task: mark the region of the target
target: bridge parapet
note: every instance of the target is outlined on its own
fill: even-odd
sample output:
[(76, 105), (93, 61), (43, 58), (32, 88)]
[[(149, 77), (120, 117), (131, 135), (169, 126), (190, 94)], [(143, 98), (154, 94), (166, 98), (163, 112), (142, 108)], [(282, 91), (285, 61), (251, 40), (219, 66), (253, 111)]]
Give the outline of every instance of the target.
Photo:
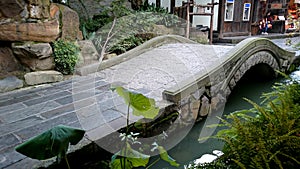
[(193, 114), (193, 117), (206, 116), (213, 111), (224, 107), (227, 98), (237, 83), (249, 69), (258, 64), (266, 64), (274, 70), (278, 70), (283, 72), (287, 71), (295, 58), (295, 53), (293, 52), (287, 51), (281, 48), (268, 39), (264, 38), (248, 38), (238, 44), (226, 54), (226, 59), (213, 69), (205, 74), (201, 73), (194, 75), (195, 78), (180, 82), (175, 86), (168, 89), (163, 92), (163, 98), (174, 103), (178, 106), (183, 114)]

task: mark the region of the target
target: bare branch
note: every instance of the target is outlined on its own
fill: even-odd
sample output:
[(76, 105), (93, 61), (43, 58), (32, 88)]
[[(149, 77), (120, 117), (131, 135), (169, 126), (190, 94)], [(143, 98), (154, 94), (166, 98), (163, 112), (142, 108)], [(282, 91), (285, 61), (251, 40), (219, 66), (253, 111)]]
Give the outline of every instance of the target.
[(107, 35), (107, 37), (104, 44), (103, 44), (100, 55), (99, 62), (103, 62), (102, 61), (104, 57), (104, 55), (106, 51), (107, 45), (109, 41), (116, 33), (116, 32), (112, 34), (112, 32), (115, 26), (117, 18), (115, 17), (113, 21), (112, 25)]

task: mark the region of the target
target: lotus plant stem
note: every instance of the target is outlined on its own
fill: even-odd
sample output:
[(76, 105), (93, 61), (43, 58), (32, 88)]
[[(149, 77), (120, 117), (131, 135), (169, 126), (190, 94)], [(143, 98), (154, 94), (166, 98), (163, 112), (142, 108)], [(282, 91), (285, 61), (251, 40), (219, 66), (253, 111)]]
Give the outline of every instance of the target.
[(65, 155), (64, 158), (66, 162), (68, 169), (70, 169), (70, 167), (67, 157), (67, 155)]
[(148, 169), (158, 162), (160, 159), (161, 158), (157, 158), (155, 161), (145, 168), (146, 169)]

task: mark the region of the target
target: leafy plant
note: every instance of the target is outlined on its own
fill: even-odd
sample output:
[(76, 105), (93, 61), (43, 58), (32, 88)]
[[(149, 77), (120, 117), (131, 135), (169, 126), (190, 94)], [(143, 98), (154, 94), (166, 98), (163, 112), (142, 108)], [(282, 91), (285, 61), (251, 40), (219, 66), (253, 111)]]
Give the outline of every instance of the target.
[[(146, 166), (148, 165), (150, 156), (140, 152), (143, 148), (140, 146), (139, 151), (135, 150), (131, 145), (142, 144), (138, 141), (137, 137), (140, 133), (133, 133), (129, 131), (129, 125), (130, 107), (132, 110), (132, 114), (136, 116), (142, 116), (148, 119), (153, 119), (157, 116), (159, 112), (159, 108), (157, 108), (155, 104), (155, 100), (148, 98), (142, 94), (138, 93), (131, 92), (127, 90), (122, 87), (114, 87), (112, 90), (116, 91), (124, 100), (128, 107), (127, 114), (127, 123), (126, 127), (125, 132), (120, 134), (121, 140), (124, 141), (124, 145), (121, 150), (112, 156), (111, 165), (112, 169), (130, 169), (136, 167), (143, 167), (149, 168), (154, 164), (151, 164), (147, 167)], [(166, 150), (161, 146), (160, 146), (155, 142), (151, 145), (155, 146), (150, 151), (159, 151), (160, 156), (154, 163), (161, 159), (167, 162), (173, 166), (180, 166), (177, 162), (167, 154)]]
[(131, 14), (131, 10), (126, 7), (124, 2), (126, 1), (124, 0), (113, 0), (110, 6), (102, 6), (101, 12), (100, 13), (95, 15), (91, 18), (81, 18), (80, 21), (80, 28), (83, 34), (83, 37), (86, 39), (91, 39), (94, 33), (107, 24), (111, 23), (114, 19), (116, 17), (120, 17), (125, 16)]
[(295, 48), (299, 50), (300, 50), (300, 42), (296, 44), (295, 43), (294, 48)]
[(149, 3), (148, 1), (144, 1), (144, 4), (140, 7), (139, 11), (146, 12), (153, 12), (164, 13), (168, 13), (168, 10), (162, 7), (157, 7), (154, 3), (150, 4)]
[(216, 138), (223, 140), (225, 144), (223, 151), (224, 153), (223, 157), (230, 160), (230, 165), (234, 168), (261, 168), (265, 169), (282, 168), (299, 168), (300, 164), (300, 103), (300, 84), (296, 81), (291, 81), (287, 84), (278, 84), (274, 87), (275, 91), (262, 95), (265, 99), (262, 105), (259, 105), (249, 100), (246, 100), (253, 105), (253, 108), (249, 110), (243, 110), (235, 112), (227, 116), (226, 119), (222, 119), (222, 126), (229, 127), (218, 132)]
[(111, 16), (109, 16), (109, 14), (107, 10), (103, 10), (100, 14), (94, 15), (93, 18), (89, 18), (86, 20), (84, 21), (82, 18), (80, 28), (81, 28), (83, 35), (83, 36), (85, 39), (89, 39), (93, 38), (92, 35), (100, 28), (109, 23), (113, 20)]
[(125, 3), (125, 0), (113, 0), (110, 6), (103, 7), (103, 9), (100, 14), (96, 15), (91, 19), (85, 20), (81, 20), (81, 28), (83, 35), (85, 39), (92, 39), (97, 48), (100, 55), (99, 61), (102, 61), (103, 57), (107, 52), (111, 53), (114, 52), (120, 54), (125, 52), (139, 45), (145, 41), (150, 39), (144, 38), (140, 39), (137, 35), (140, 34), (152, 32), (155, 24), (162, 24), (166, 26), (173, 26), (177, 24), (179, 20), (177, 16), (168, 14), (167, 10), (161, 8), (157, 8), (152, 5), (146, 5), (149, 3), (146, 2), (140, 11), (133, 11), (128, 8)]
[(118, 55), (123, 53), (131, 49), (140, 45), (146, 41), (147, 40), (149, 39), (143, 39), (140, 37), (134, 36), (136, 35), (132, 35), (130, 36), (129, 36), (122, 40), (110, 47), (109, 46), (108, 52), (111, 53), (116, 53)]
[(78, 61), (79, 53), (80, 50), (78, 46), (72, 42), (60, 40), (53, 42), (54, 56), (54, 60), (56, 69), (64, 74), (70, 74), (74, 72), (74, 69), (77, 62)]
[(178, 18), (176, 16), (163, 13), (143, 12), (138, 11), (133, 12), (129, 15), (124, 16), (120, 18), (115, 18), (112, 23), (106, 25), (97, 31), (93, 40), (96, 46), (100, 49), (105, 52), (111, 52), (115, 51), (119, 54), (129, 50), (145, 41), (150, 39), (141, 39), (136, 35), (143, 34), (148, 34), (154, 30), (156, 24), (163, 24), (169, 26), (176, 24), (178, 22)]
[(26, 156), (34, 159), (43, 160), (51, 158), (57, 156), (57, 159), (59, 163), (64, 158), (68, 166), (69, 169), (70, 167), (67, 158), (66, 154), (69, 146), (69, 144), (74, 145), (76, 144), (83, 138), (85, 131), (80, 129), (72, 128), (67, 126), (61, 125), (59, 125), (37, 136), (32, 138), (16, 147), (16, 151)]

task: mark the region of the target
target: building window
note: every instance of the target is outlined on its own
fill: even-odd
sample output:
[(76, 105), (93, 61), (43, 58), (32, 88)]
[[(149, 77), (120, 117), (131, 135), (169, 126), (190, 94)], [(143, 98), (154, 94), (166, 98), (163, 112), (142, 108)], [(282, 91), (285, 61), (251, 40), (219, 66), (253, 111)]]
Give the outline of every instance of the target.
[(243, 21), (249, 21), (250, 20), (250, 16), (251, 4), (249, 3), (244, 3), (243, 14)]
[(234, 0), (226, 0), (225, 9), (225, 21), (233, 21), (234, 7)]

